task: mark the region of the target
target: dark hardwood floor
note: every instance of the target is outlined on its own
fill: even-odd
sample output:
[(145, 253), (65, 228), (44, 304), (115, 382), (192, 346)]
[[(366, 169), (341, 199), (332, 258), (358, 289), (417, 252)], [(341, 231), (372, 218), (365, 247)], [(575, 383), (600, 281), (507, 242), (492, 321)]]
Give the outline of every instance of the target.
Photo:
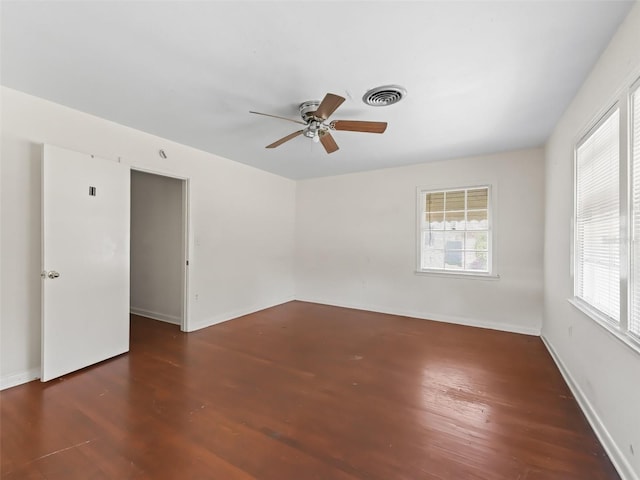
[(539, 338), (300, 302), (293, 302), (190, 334), (182, 333), (174, 326), (132, 315), (130, 353), (45, 384), (34, 382), (1, 392), (1, 474), (3, 479), (146, 479), (399, 480), (440, 479), (579, 480), (619, 478)]

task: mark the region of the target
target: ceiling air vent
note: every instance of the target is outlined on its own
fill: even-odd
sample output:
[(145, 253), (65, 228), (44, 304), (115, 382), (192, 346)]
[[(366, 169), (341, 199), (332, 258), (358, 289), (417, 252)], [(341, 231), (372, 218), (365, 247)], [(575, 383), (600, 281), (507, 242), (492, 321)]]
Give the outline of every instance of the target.
[(363, 103), (373, 106), (388, 106), (397, 103), (406, 96), (406, 89), (396, 85), (389, 85), (375, 88), (367, 91), (363, 97)]

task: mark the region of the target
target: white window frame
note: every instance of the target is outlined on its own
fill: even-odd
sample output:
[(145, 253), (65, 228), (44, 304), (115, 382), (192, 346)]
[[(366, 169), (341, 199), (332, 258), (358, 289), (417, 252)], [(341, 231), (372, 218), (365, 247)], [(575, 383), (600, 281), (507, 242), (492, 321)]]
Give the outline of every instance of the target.
[[(494, 280), (500, 279), (498, 273), (496, 232), (497, 228), (497, 186), (496, 181), (461, 185), (435, 185), (417, 186), (416, 191), (416, 256), (415, 273), (419, 275), (453, 277)], [(488, 194), (487, 212), (488, 218), (488, 272), (482, 272), (467, 270), (422, 269), (422, 218), (424, 214), (424, 199), (426, 194), (451, 191), (481, 189), (479, 188), (488, 188)]]
[(608, 108), (604, 114), (592, 125), (574, 146), (573, 169), (574, 173), (573, 206), (573, 259), (572, 280), (574, 301), (598, 317), (598, 321), (615, 326), (622, 322), (623, 304), (623, 284), (622, 279), (626, 277), (625, 270), (623, 241), (624, 235), (622, 224), (619, 228), (620, 247), (619, 251), (620, 273), (620, 279), (619, 286), (620, 292), (618, 316), (621, 320), (616, 320), (599, 309), (586, 300), (577, 295), (577, 287), (578, 279), (576, 273), (578, 269), (578, 203), (577, 199), (578, 191), (578, 151), (614, 114), (618, 115), (619, 128), (618, 135), (619, 142), (618, 147), (618, 165), (619, 169), (618, 186), (618, 216), (622, 220), (621, 212), (624, 208), (624, 193), (622, 183), (624, 175), (622, 166), (623, 162), (620, 138), (620, 131), (623, 124), (622, 110), (617, 102)]
[[(626, 96), (626, 106), (627, 122), (621, 134), (624, 138), (625, 160), (627, 164), (626, 169), (627, 176), (626, 181), (627, 191), (626, 212), (626, 218), (628, 218), (628, 230), (626, 246), (627, 263), (627, 279), (628, 287), (627, 294), (632, 293), (635, 282), (640, 281), (639, 279), (634, 278), (632, 264), (634, 256), (634, 249), (640, 246), (640, 239), (633, 237), (634, 233), (634, 224), (633, 220), (634, 214), (632, 193), (633, 195), (633, 157), (636, 152), (633, 151), (633, 124), (634, 120), (640, 122), (640, 118), (634, 119), (633, 114), (633, 95), (636, 94), (636, 101), (640, 103), (640, 78), (637, 78), (631, 85), (628, 90)], [(632, 295), (628, 295), (626, 303), (626, 307), (624, 327), (626, 330), (625, 334), (637, 348), (640, 353), (640, 335), (631, 332), (630, 319), (632, 312)], [(621, 149), (623, 145), (621, 138)], [(635, 174), (640, 175), (639, 171)]]
[[(631, 180), (632, 175), (631, 138), (632, 120), (631, 109), (632, 95), (636, 89), (640, 89), (640, 80), (637, 71), (634, 76), (635, 81), (628, 81), (625, 87), (619, 89), (609, 102), (580, 133), (574, 143), (573, 182), (573, 211), (570, 273), (572, 284), (572, 296), (567, 301), (637, 353), (640, 353), (640, 337), (629, 331), (631, 272), (631, 237), (633, 232), (632, 215)], [(576, 281), (575, 277), (577, 228), (577, 151), (580, 146), (616, 109), (619, 110), (619, 159), (620, 233), (620, 303), (619, 322), (616, 322), (577, 296), (575, 291)]]

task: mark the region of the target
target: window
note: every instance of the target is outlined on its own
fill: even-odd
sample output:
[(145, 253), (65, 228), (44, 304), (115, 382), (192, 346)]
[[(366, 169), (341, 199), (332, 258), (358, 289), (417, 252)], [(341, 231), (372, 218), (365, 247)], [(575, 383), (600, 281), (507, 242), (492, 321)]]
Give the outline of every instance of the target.
[(633, 348), (640, 352), (640, 80), (630, 89), (626, 90), (613, 107), (587, 133), (575, 147), (575, 212), (574, 255), (574, 297), (572, 303), (603, 325)]
[(630, 316), (628, 328), (630, 333), (640, 339), (640, 85), (631, 93), (630, 112), (631, 123), (630, 134), (630, 146), (632, 181), (631, 193), (632, 205), (631, 210), (632, 240), (631, 245), (632, 251), (631, 260), (632, 264), (631, 281), (632, 290), (630, 296), (631, 303), (630, 310)]
[(620, 235), (619, 150), (619, 111), (617, 108), (603, 120), (576, 148), (576, 221), (575, 244), (575, 295), (597, 309), (614, 322), (619, 322), (620, 298)]
[(444, 190), (418, 190), (419, 211), (419, 229), (418, 271), (423, 272), (461, 273), (486, 275), (491, 273), (491, 240), (490, 186), (477, 186)]

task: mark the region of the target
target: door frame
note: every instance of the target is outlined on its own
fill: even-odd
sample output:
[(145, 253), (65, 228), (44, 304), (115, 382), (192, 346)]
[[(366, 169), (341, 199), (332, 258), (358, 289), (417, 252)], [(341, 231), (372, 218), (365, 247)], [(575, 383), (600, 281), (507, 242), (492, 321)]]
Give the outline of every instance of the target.
[(132, 165), (130, 165), (130, 170), (180, 180), (182, 187), (182, 280), (182, 317), (180, 325), (181, 332), (189, 332), (189, 276), (190, 228), (191, 224), (190, 217), (190, 178), (158, 170)]

